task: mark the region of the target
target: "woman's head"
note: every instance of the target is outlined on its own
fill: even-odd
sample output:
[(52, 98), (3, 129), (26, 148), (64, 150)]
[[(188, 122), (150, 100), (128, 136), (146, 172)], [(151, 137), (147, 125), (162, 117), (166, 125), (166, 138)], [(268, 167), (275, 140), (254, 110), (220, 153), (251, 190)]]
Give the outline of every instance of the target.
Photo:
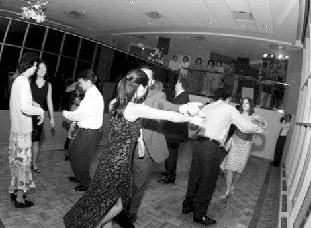
[(200, 65), (202, 64), (202, 59), (201, 58), (197, 58), (195, 62), (195, 64)]
[(25, 53), (24, 53), (18, 65), (18, 70), (20, 74), (24, 73), (23, 74), (28, 77), (32, 76), (35, 72), (37, 68), (37, 64), (39, 60), (39, 57), (37, 53), (33, 52), (27, 52)]
[(37, 77), (45, 77), (47, 73), (47, 67), (46, 63), (42, 60), (41, 59), (38, 63), (38, 67), (36, 73)]
[(221, 60), (217, 60), (217, 66), (221, 67), (222, 65), (222, 61)]
[(127, 73), (127, 75), (121, 79), (122, 80), (118, 83), (117, 90), (117, 101), (111, 111), (113, 115), (117, 116), (122, 115), (124, 110), (126, 106), (129, 102), (140, 103), (144, 101), (147, 94), (148, 88), (148, 78), (147, 74), (143, 71), (139, 69), (134, 69)]
[(184, 56), (183, 58), (183, 62), (189, 62), (189, 57), (188, 56)]
[(252, 99), (248, 97), (244, 97), (246, 98), (243, 98), (240, 106), (241, 108), (241, 112), (246, 112), (250, 115), (252, 115), (254, 112), (254, 103)]
[(209, 66), (213, 66), (214, 65), (214, 61), (213, 60), (209, 60), (208, 63)]

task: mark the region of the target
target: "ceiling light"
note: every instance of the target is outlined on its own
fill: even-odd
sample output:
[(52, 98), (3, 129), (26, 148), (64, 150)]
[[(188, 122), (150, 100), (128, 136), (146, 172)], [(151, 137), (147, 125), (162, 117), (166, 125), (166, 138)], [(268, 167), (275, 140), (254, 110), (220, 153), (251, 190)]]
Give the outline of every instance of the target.
[(202, 49), (202, 47), (200, 46), (197, 47), (200, 49)]
[(285, 59), (289, 59), (289, 56), (285, 56)]
[(148, 25), (152, 25), (152, 21), (151, 23), (149, 20)]
[(134, 3), (134, 0), (129, 0), (129, 3), (132, 4)]
[(276, 57), (280, 60), (284, 57), (282, 56), (284, 55), (280, 54)]
[(213, 21), (209, 20), (207, 22), (212, 25), (213, 23)]
[(272, 54), (271, 53), (270, 58), (273, 58), (275, 56)]
[(227, 40), (225, 38), (221, 38), (221, 41), (224, 42)]
[(159, 37), (160, 36), (156, 36), (157, 40)]
[(188, 36), (186, 36), (185, 39), (189, 40), (191, 38)]
[(263, 54), (263, 58), (267, 58), (268, 54)]
[(268, 29), (268, 26), (266, 25), (261, 26), (265, 29)]

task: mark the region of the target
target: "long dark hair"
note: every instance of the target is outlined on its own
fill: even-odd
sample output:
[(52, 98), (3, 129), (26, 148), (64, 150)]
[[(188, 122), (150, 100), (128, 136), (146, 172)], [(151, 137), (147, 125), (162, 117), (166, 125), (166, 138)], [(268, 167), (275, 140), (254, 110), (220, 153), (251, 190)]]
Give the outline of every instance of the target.
[[(114, 116), (119, 117), (123, 116), (124, 109), (125, 109), (127, 105), (133, 98), (139, 86), (142, 85), (145, 87), (148, 85), (148, 78), (147, 74), (143, 71), (139, 69), (134, 69), (127, 73), (128, 74), (119, 81), (117, 88), (117, 99), (110, 112)], [(147, 92), (143, 98), (134, 100), (135, 103), (142, 103), (145, 99), (147, 94)]]
[(46, 62), (41, 59), (40, 59), (37, 64), (37, 68), (34, 74), (31, 79), (32, 82), (35, 82), (37, 78), (37, 74), (39, 70), (39, 67), (41, 63), (45, 65), (46, 69), (46, 74), (44, 76), (44, 80), (48, 82), (50, 81), (49, 77), (48, 76), (48, 67)]
[(240, 105), (240, 110), (241, 114), (243, 112), (243, 108), (242, 105), (243, 107), (243, 102), (244, 100), (248, 100), (248, 102), (250, 106), (248, 113), (248, 115), (252, 115), (255, 111), (254, 110), (254, 102), (251, 98), (247, 97), (244, 97), (241, 102)]

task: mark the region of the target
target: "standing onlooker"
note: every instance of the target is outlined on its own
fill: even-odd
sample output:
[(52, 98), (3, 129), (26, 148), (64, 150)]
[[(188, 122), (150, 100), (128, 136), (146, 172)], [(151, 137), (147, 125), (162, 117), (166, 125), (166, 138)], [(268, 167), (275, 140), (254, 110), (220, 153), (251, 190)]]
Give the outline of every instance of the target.
[(217, 60), (216, 65), (214, 69), (214, 71), (212, 83), (212, 89), (213, 93), (218, 89), (222, 87), (223, 87), (224, 73), (224, 67), (222, 66), (222, 62), (221, 60)]
[(187, 67), (188, 69), (189, 65), (189, 58), (188, 56), (184, 56), (183, 59), (182, 63), (179, 66), (179, 71), (180, 77), (186, 77), (188, 73)]
[(212, 88), (212, 84), (214, 68), (214, 61), (210, 59), (208, 62), (207, 71), (204, 75), (203, 77), (201, 89), (201, 94), (205, 95), (206, 96), (212, 96), (213, 94)]
[(197, 58), (195, 62), (195, 64), (191, 65), (189, 71), (187, 78), (187, 79), (189, 86), (187, 90), (190, 93), (195, 93), (195, 94), (200, 92), (202, 84), (202, 79), (203, 73), (201, 70), (203, 69), (202, 60), (201, 58)]
[(285, 116), (280, 119), (281, 125), (279, 136), (276, 143), (274, 159), (273, 164), (275, 167), (279, 167), (281, 162), (283, 151), (288, 133), (290, 129), (290, 122), (292, 117), (290, 114), (286, 114)]
[[(169, 153), (169, 157), (165, 161), (165, 171), (164, 175), (166, 176), (165, 178), (158, 181), (158, 182), (163, 184), (174, 183), (176, 178), (176, 172), (178, 156), (179, 146), (181, 142), (185, 141), (188, 137), (188, 123), (179, 123), (165, 122), (164, 127), (165, 136)], [(189, 95), (186, 91), (188, 87), (188, 82), (186, 78), (180, 78), (177, 82), (175, 86), (175, 97), (172, 102), (174, 104), (187, 104), (189, 101)]]
[(33, 202), (25, 200), (25, 195), (28, 190), (35, 187), (32, 177), (31, 166), (31, 144), (32, 122), (32, 115), (40, 116), (40, 120), (37, 124), (42, 124), (44, 117), (44, 112), (42, 108), (33, 106), (31, 91), (29, 82), (29, 78), (36, 72), (38, 57), (36, 53), (30, 52), (26, 52), (22, 57), (18, 66), (19, 76), (14, 81), (11, 88), (10, 105), (10, 114), (11, 126), (9, 146), (9, 166), (11, 174), (11, 181), (9, 189), (11, 196), (11, 198), (14, 202), (16, 208), (25, 208), (33, 206)]
[[(240, 130), (236, 128), (232, 137), (228, 141), (226, 146), (229, 150), (228, 154), (222, 163), (221, 166), (222, 169), (225, 170), (226, 176), (226, 190), (225, 194), (220, 197), (225, 198), (231, 194), (231, 196), (234, 192), (234, 186), (237, 182), (247, 163), (251, 152), (253, 133), (244, 133), (240, 131)], [(248, 119), (254, 123), (259, 122), (265, 127), (267, 127), (266, 121), (259, 117), (258, 115), (254, 114), (254, 101), (250, 98), (247, 97), (242, 99), (242, 103), (240, 105), (240, 111), (243, 116)]]
[(168, 68), (169, 68), (173, 71), (179, 71), (180, 62), (179, 64), (178, 60), (178, 56), (177, 55), (173, 55), (173, 57), (169, 62)]
[(96, 77), (94, 73), (90, 70), (83, 70), (78, 76), (79, 85), (85, 93), (85, 95), (76, 111), (63, 111), (63, 116), (71, 121), (76, 121), (79, 128), (78, 132), (70, 148), (69, 155), (72, 169), (75, 176), (69, 178), (71, 181), (80, 183), (81, 184), (74, 189), (77, 191), (86, 191), (91, 180), (89, 173), (90, 163), (96, 152), (99, 141), (100, 132), (103, 121), (104, 103), (103, 97), (95, 85)]
[[(38, 68), (36, 72), (34, 80), (30, 83), (33, 100), (37, 105), (43, 109), (46, 101), (47, 103), (48, 110), (49, 112), (50, 122), (51, 128), (54, 128), (54, 112), (52, 98), (52, 87), (50, 83), (46, 81), (47, 68), (46, 63), (41, 60), (38, 64)], [(35, 173), (41, 173), (36, 163), (39, 151), (39, 143), (41, 139), (43, 124), (39, 125), (38, 124), (39, 121), (37, 117), (33, 117), (33, 121), (32, 144), (32, 168)]]
[(219, 100), (215, 102), (207, 105), (201, 110), (206, 114), (206, 119), (203, 123), (204, 127), (199, 129), (197, 138), (193, 145), (193, 154), (189, 176), (187, 192), (183, 203), (182, 212), (186, 214), (193, 211), (193, 221), (205, 225), (210, 225), (216, 223), (216, 221), (207, 217), (206, 215), (208, 207), (213, 195), (220, 170), (219, 166), (222, 160), (224, 154), (224, 150), (218, 146), (224, 144), (227, 135), (231, 124), (235, 124), (242, 132), (249, 133), (261, 133), (265, 132), (262, 128), (254, 124), (249, 120), (242, 116), (233, 106), (229, 104), (230, 98), (225, 89), (220, 89), (215, 92), (215, 99)]

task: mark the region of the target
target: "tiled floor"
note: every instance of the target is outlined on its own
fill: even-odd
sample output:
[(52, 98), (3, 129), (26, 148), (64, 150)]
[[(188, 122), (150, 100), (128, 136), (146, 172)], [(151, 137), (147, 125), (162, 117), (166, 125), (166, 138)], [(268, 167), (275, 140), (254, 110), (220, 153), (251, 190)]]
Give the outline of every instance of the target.
[[(74, 191), (75, 184), (69, 182), (68, 178), (71, 174), (70, 166), (68, 162), (63, 160), (63, 151), (51, 151), (41, 152), (39, 159), (40, 161), (39, 166), (42, 172), (35, 175), (35, 180), (37, 187), (36, 191), (32, 191), (27, 197), (35, 202), (35, 206), (28, 209), (17, 209), (12, 205), (7, 192), (10, 176), (9, 176), (7, 155), (4, 149), (0, 151), (0, 166), (1, 172), (0, 179), (1, 183), (0, 188), (0, 217), (5, 227), (12, 228), (30, 227), (59, 228), (64, 227), (62, 217), (71, 206), (82, 194)], [(223, 176), (221, 175), (218, 181), (218, 185), (208, 212), (208, 216), (217, 219), (217, 224), (210, 227), (225, 228), (244, 228), (249, 227), (249, 223), (254, 216), (258, 216), (256, 224), (252, 224), (252, 228), (275, 228), (278, 209), (278, 169), (272, 168), (269, 174), (269, 184), (266, 190), (267, 194), (263, 197), (259, 214), (254, 215), (254, 211), (257, 205), (258, 210), (258, 198), (261, 192), (264, 181), (267, 180), (266, 176), (269, 165), (268, 161), (254, 157), (251, 157), (241, 180), (236, 187), (234, 196), (224, 200), (220, 200), (219, 197), (225, 190), (225, 181)], [(181, 205), (187, 186), (188, 171), (190, 166), (191, 152), (188, 148), (184, 148), (181, 152), (178, 165), (178, 175), (176, 184), (168, 185), (161, 185), (156, 182), (160, 178), (159, 171), (163, 168), (163, 164), (157, 165), (149, 188), (144, 197), (142, 206), (139, 211), (136, 227), (165, 227), (169, 228), (180, 227), (203, 227), (193, 223), (191, 214), (185, 216), (181, 212)], [(96, 165), (96, 161), (93, 166), (93, 171)], [(100, 155), (100, 149), (98, 155)]]

